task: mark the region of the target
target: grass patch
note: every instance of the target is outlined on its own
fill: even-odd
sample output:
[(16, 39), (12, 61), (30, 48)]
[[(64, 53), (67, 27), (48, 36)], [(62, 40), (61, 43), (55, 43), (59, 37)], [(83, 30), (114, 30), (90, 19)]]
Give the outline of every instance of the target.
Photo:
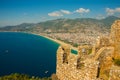
[(113, 58), (114, 65), (120, 66), (120, 59), (115, 59)]
[(31, 78), (29, 75), (25, 74), (13, 73), (12, 74), (3, 76), (0, 77), (0, 80), (53, 80), (49, 77), (47, 77), (41, 78), (33, 76)]

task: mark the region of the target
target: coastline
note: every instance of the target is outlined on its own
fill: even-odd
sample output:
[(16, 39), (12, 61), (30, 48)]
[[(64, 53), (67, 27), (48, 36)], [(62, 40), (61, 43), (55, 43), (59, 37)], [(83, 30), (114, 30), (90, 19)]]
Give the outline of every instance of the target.
[(34, 33), (29, 33), (32, 34), (44, 37), (45, 38), (57, 43), (61, 45), (70, 45), (71, 47), (71, 49), (73, 49), (77, 51), (78, 51), (77, 47), (74, 47), (71, 45), (59, 40), (48, 37), (43, 35)]
[(32, 33), (26, 32), (14, 31), (0, 31), (3, 32), (14, 32), (18, 33), (16, 32), (25, 33), (36, 35), (41, 36), (47, 39), (52, 40), (52, 41), (57, 43), (61, 45), (70, 45), (71, 47), (71, 49), (73, 49), (77, 51), (78, 51), (77, 47), (74, 47), (71, 45), (59, 40), (48, 37), (40, 34)]
[(78, 51), (77, 47), (73, 47), (72, 45), (66, 43), (59, 40), (55, 39), (45, 36), (39, 34), (35, 34), (41, 36), (48, 39), (53, 41), (61, 45), (70, 45), (71, 47), (71, 49), (73, 49), (77, 51)]

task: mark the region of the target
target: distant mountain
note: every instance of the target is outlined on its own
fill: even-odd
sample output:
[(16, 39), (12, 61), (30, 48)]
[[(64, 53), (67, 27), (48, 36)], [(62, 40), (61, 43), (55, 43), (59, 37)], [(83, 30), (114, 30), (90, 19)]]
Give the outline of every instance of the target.
[(85, 31), (90, 32), (94, 30), (100, 32), (104, 32), (109, 31), (109, 30), (111, 26), (114, 21), (120, 19), (120, 18), (113, 16), (108, 16), (110, 17), (105, 17), (107, 18), (99, 20), (97, 19), (88, 18), (84, 18), (68, 19), (61, 19), (51, 20), (47, 21), (34, 24), (30, 23), (24, 23), (19, 25), (13, 26), (8, 26), (1, 28), (0, 27), (0, 31), (23, 31), (38, 32), (87, 32)]
[(24, 31), (28, 29), (29, 29), (35, 25), (36, 24), (30, 23), (22, 23), (22, 24), (14, 26), (8, 26), (0, 28), (0, 31)]
[(106, 18), (101, 20), (101, 22), (102, 22), (108, 27), (112, 25), (114, 21), (120, 19), (120, 18), (113, 16), (108, 16), (110, 17), (106, 17)]

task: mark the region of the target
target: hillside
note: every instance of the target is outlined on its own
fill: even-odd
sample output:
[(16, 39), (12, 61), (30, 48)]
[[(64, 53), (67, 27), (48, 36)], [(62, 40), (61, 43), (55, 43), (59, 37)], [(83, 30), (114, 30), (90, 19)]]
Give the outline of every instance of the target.
[(38, 33), (39, 32), (90, 32), (90, 33), (94, 31), (101, 32), (103, 33), (107, 31), (108, 33), (110, 28), (110, 27), (113, 22), (118, 19), (120, 19), (120, 18), (113, 16), (108, 16), (110, 17), (105, 17), (107, 18), (99, 20), (97, 19), (88, 18), (84, 18), (68, 19), (61, 19), (51, 20), (47, 21), (34, 24), (32, 23), (24, 23), (19, 25), (13, 26), (8, 26), (1, 28), (0, 27), (0, 31), (26, 31)]

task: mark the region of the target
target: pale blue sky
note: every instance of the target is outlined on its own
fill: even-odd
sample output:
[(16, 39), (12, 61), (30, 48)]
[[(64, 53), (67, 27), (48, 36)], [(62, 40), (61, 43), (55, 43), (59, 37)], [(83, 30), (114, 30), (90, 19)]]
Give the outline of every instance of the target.
[(107, 16), (114, 15), (119, 17), (120, 15), (120, 0), (0, 0), (0, 27), (10, 25), (15, 25), (23, 23), (35, 23), (43, 21), (55, 19), (60, 18), (99, 18), (97, 19), (103, 18)]

